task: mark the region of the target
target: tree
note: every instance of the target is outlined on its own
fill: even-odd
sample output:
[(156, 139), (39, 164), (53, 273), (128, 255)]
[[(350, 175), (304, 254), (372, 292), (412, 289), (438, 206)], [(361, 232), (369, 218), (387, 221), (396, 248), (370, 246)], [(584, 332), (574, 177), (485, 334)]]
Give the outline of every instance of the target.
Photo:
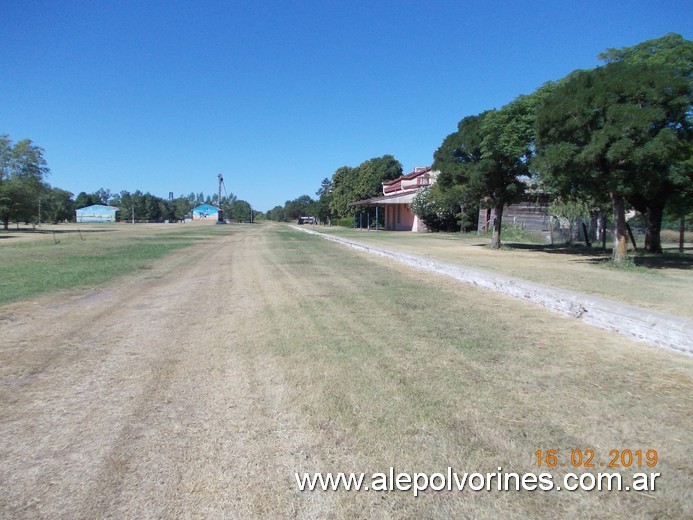
[(630, 63), (646, 63), (654, 65), (665, 65), (672, 68), (679, 74), (693, 81), (693, 42), (685, 39), (680, 35), (675, 33), (669, 33), (663, 37), (646, 41), (631, 47), (618, 49), (610, 48), (598, 55), (599, 59), (608, 63), (624, 61)]
[[(686, 164), (686, 155), (690, 156), (690, 146), (686, 147), (682, 141), (687, 141), (690, 145), (690, 134), (684, 125), (680, 126), (683, 106), (679, 106), (673, 113), (668, 113), (661, 123), (677, 129), (679, 143), (661, 143), (656, 145), (659, 151), (655, 154), (649, 153), (650, 157), (641, 166), (648, 169), (649, 176), (641, 175), (641, 185), (626, 196), (628, 201), (644, 216), (646, 225), (645, 248), (648, 252), (662, 253), (660, 233), (665, 205), (671, 197), (675, 197), (693, 188), (693, 175), (690, 163)], [(671, 33), (661, 38), (646, 41), (632, 47), (620, 49), (609, 49), (598, 57), (608, 63), (648, 64), (654, 66), (649, 70), (658, 75), (658, 70), (669, 69), (665, 74), (667, 78), (677, 75), (689, 81), (689, 86), (693, 84), (693, 43), (677, 34)], [(668, 145), (679, 148), (678, 159), (665, 149)], [(690, 90), (687, 111), (690, 117)], [(659, 88), (666, 88), (666, 79)], [(663, 101), (660, 95), (656, 103)]]
[[(460, 186), (456, 185), (444, 191), (438, 183), (418, 190), (411, 205), (412, 212), (422, 219), (430, 231), (464, 231), (471, 226), (471, 221), (463, 205), (458, 202), (463, 199)], [(470, 212), (478, 214), (478, 203)]]
[(333, 212), (331, 208), (331, 204), (333, 199), (333, 181), (328, 178), (324, 178), (321, 183), (321, 187), (317, 190), (316, 195), (320, 198), (314, 203), (315, 215), (323, 224), (329, 223), (333, 215)]
[(472, 192), (481, 193), (495, 210), (492, 248), (500, 248), (502, 217), (504, 207), (520, 200), (525, 192), (526, 182), (523, 181), (530, 176), (529, 163), (534, 151), (534, 126), (536, 105), (545, 93), (541, 89), (531, 96), (521, 96), (501, 109), (488, 112), (481, 122), (481, 130), (483, 138), (481, 144), (481, 159), (471, 173), (469, 182)]
[(252, 209), (250, 203), (244, 200), (234, 200), (229, 215), (229, 219), (234, 221), (241, 222), (250, 221), (250, 214)]
[(42, 207), (48, 220), (53, 223), (57, 223), (61, 221), (72, 219), (74, 216), (75, 207), (71, 192), (58, 188), (51, 188), (46, 191), (44, 200), (42, 198)]
[(109, 189), (100, 188), (93, 194), (94, 200), (98, 200), (97, 204), (107, 205), (110, 203), (111, 195), (111, 190)]
[(296, 199), (286, 202), (284, 209), (284, 215), (287, 220), (296, 220), (302, 216), (311, 216), (312, 212), (311, 208), (315, 201), (308, 195), (302, 195)]
[[(537, 136), (540, 155), (539, 165), (545, 183), (570, 198), (590, 195), (597, 200), (607, 194), (612, 206), (616, 228), (613, 261), (618, 264), (627, 260), (626, 201), (649, 193), (650, 203), (658, 196), (666, 200), (677, 182), (691, 182), (676, 178), (677, 168), (673, 167), (690, 157), (690, 126), (687, 114), (691, 101), (690, 83), (666, 66), (642, 63), (632, 64), (622, 61), (592, 70), (574, 72), (557, 86), (551, 95), (545, 97), (537, 112)], [(651, 230), (650, 247), (654, 247), (654, 235), (659, 236), (658, 230)], [(654, 221), (654, 210), (649, 218)]]
[(568, 222), (569, 228), (567, 242), (572, 245), (572, 240), (576, 233), (576, 226), (582, 221), (589, 218), (592, 209), (588, 203), (583, 200), (562, 200), (558, 199), (549, 206), (548, 211), (550, 215), (564, 219)]
[(481, 146), (482, 138), (480, 125), (486, 112), (475, 116), (467, 116), (458, 123), (458, 130), (446, 137), (441, 145), (434, 153), (434, 160), (432, 168), (440, 172), (434, 185), (441, 195), (452, 199), (461, 209), (465, 208), (462, 224), (470, 217), (469, 213), (477, 213), (481, 195), (472, 191), (469, 182), (472, 169), (481, 160), (482, 154)]
[(191, 217), (191, 212), (193, 208), (188, 198), (181, 196), (172, 201), (173, 211), (172, 220), (185, 220), (186, 218)]
[(103, 204), (99, 196), (94, 194), (88, 194), (82, 190), (75, 199), (75, 206), (77, 209), (97, 204)]
[(287, 220), (284, 213), (284, 208), (280, 204), (271, 209), (267, 211), (266, 215), (266, 219), (275, 221), (282, 222)]
[(25, 139), (13, 144), (7, 135), (1, 135), (0, 140), (0, 215), (5, 230), (9, 229), (9, 220), (28, 221), (38, 215), (38, 200), (46, 191), (49, 186), (43, 181), (50, 171), (43, 156), (43, 149), (33, 144), (31, 140)]
[(328, 178), (324, 178), (321, 183), (321, 186), (316, 193), (318, 197), (328, 196), (332, 194), (333, 188), (333, 184), (332, 180)]
[(329, 207), (336, 216), (344, 216), (353, 214), (354, 210), (348, 207), (348, 203), (381, 195), (383, 182), (397, 178), (402, 174), (402, 164), (391, 155), (368, 159), (355, 168), (344, 166), (335, 171), (332, 178), (332, 200)]
[(503, 208), (521, 198), (525, 190), (524, 178), (530, 175), (529, 163), (534, 149), (534, 121), (536, 106), (546, 92), (541, 89), (531, 96), (521, 96), (501, 109), (488, 111), (476, 116), (469, 116), (460, 121), (457, 132), (448, 136), (434, 155), (434, 168), (440, 170), (438, 181), (444, 191), (458, 185), (461, 206), (474, 204), (481, 199), (495, 210), (491, 248), (500, 248)]
[(333, 213), (339, 216), (343, 216), (349, 214), (349, 209), (348, 204), (359, 199), (357, 192), (356, 184), (358, 173), (357, 168), (344, 166), (337, 169), (334, 173), (332, 178), (333, 188), (333, 195), (330, 207)]
[(392, 180), (397, 178), (402, 175), (403, 168), (400, 162), (396, 160), (394, 156), (390, 155), (384, 155), (384, 156), (367, 160), (360, 164), (357, 169), (357, 196), (361, 198), (373, 197), (382, 195), (382, 185), (384, 181)]

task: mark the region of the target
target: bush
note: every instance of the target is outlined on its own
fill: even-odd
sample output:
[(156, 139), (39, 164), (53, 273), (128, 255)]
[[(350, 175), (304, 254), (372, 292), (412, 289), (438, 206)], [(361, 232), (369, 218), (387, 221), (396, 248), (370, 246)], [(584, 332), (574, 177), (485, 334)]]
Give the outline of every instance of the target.
[(333, 225), (341, 226), (346, 227), (353, 227), (354, 223), (354, 218), (351, 216), (347, 217), (343, 217), (338, 219), (333, 219), (332, 222)]

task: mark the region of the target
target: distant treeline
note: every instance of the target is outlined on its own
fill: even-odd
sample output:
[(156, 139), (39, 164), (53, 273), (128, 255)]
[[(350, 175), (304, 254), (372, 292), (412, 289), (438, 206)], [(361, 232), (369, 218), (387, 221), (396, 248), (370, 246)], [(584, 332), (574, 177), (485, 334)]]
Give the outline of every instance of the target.
[(0, 218), (6, 231), (10, 222), (23, 222), (27, 223), (50, 222), (55, 223), (75, 220), (75, 209), (98, 204), (119, 207), (121, 220), (144, 222), (180, 221), (191, 217), (193, 208), (204, 203), (223, 208), (226, 220), (243, 221), (264, 217), (260, 212), (251, 212), (250, 202), (238, 199), (234, 194), (222, 196), (220, 200), (217, 194), (210, 196), (203, 193), (192, 193), (169, 200), (142, 191), (113, 193), (108, 189), (100, 189), (93, 193), (80, 192), (75, 198), (70, 191), (51, 186), (45, 181), (50, 171), (43, 156), (44, 150), (27, 138), (13, 143), (7, 135), (0, 135)]

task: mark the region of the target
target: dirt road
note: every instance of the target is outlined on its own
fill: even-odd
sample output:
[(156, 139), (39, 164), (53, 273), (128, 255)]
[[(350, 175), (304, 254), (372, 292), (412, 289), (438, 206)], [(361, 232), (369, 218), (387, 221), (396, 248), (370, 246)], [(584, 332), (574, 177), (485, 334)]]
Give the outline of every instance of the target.
[(297, 466), (291, 458), (302, 438), (296, 417), (286, 416), (281, 381), (261, 352), (240, 352), (246, 336), (263, 333), (254, 329), (253, 314), (264, 301), (250, 295), (270, 295), (272, 290), (256, 259), (243, 258), (259, 251), (244, 244), (257, 238), (252, 232), (237, 236), (215, 240), (169, 258), (137, 276), (101, 289), (8, 306), (0, 319), (1, 340), (0, 483), (0, 516), (7, 518), (65, 517), (72, 518), (222, 517), (232, 510), (237, 517), (259, 515), (278, 507), (291, 510), (287, 466)]

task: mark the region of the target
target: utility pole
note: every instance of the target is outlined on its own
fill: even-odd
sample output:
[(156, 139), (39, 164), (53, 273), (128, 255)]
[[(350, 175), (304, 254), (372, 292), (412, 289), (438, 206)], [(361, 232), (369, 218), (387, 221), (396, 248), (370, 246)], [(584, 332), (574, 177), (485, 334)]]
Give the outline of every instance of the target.
[(218, 204), (219, 204), (217, 224), (226, 224), (223, 213), (221, 196), (222, 192), (222, 185), (225, 191), (225, 187), (223, 177), (220, 172), (218, 175)]

